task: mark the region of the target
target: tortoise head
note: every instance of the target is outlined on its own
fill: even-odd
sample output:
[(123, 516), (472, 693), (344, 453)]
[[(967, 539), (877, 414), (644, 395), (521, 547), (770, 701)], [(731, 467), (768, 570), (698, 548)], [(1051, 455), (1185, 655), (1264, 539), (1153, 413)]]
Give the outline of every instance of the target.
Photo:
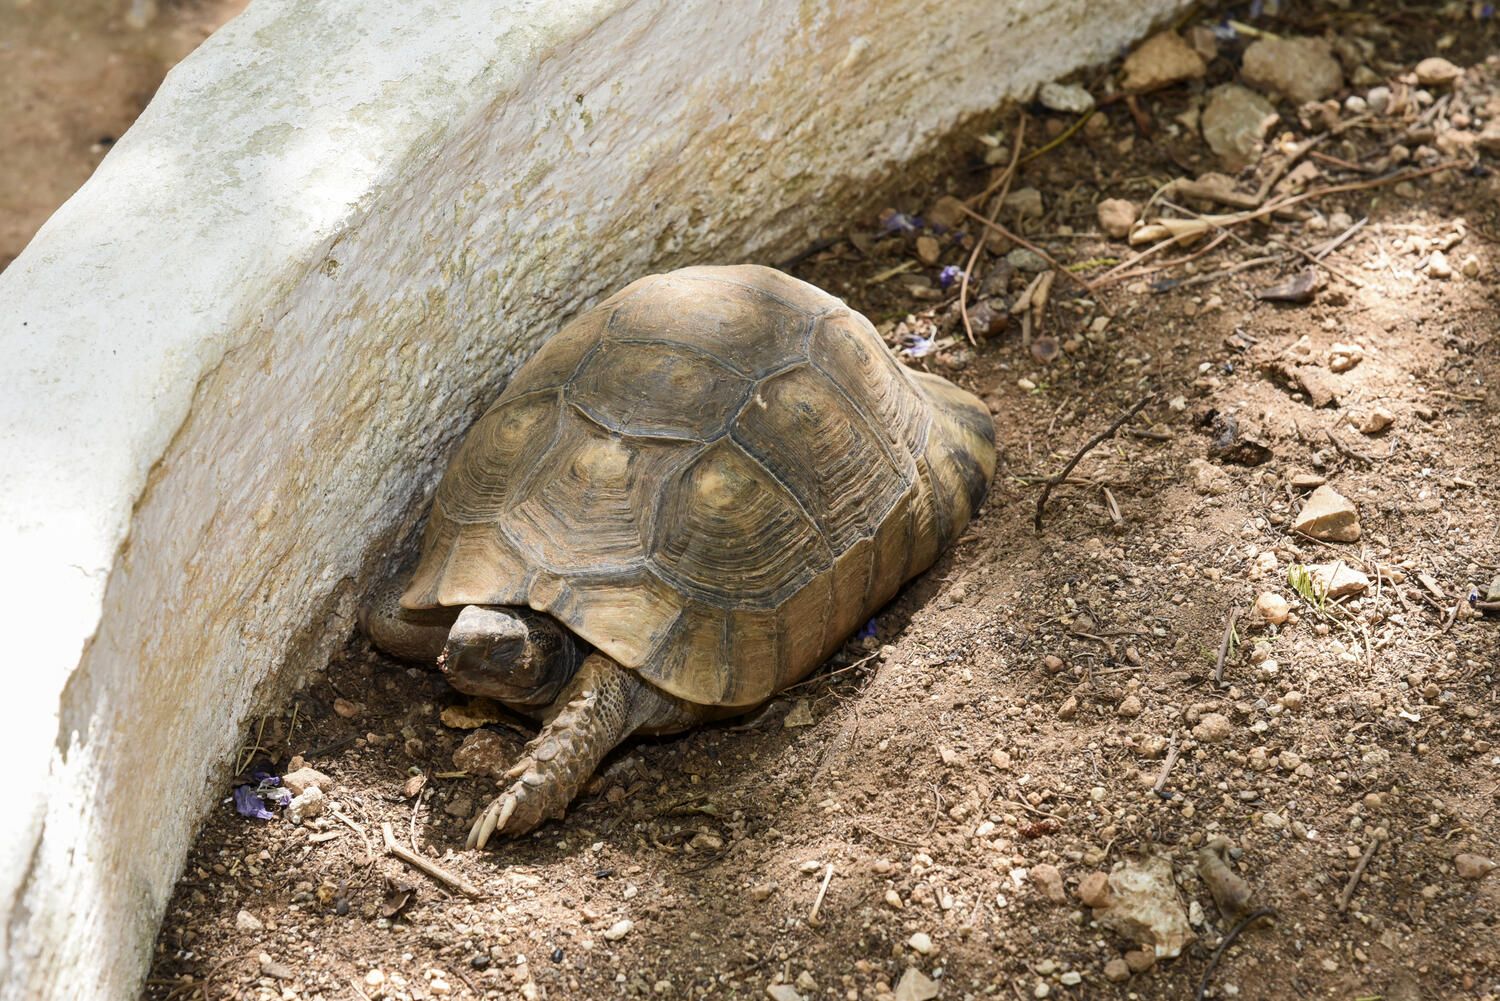
[(578, 643), (568, 631), (548, 616), (528, 609), (471, 605), (464, 607), (450, 629), (438, 665), (453, 687), (468, 694), (490, 697), (521, 711), (540, 709), (551, 704), (576, 671), (584, 655)]

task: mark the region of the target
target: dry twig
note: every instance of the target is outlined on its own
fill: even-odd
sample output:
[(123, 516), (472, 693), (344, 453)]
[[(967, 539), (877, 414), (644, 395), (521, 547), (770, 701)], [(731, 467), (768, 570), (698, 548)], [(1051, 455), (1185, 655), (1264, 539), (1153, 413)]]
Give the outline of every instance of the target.
[(1365, 872), (1372, 857), (1380, 843), (1380, 837), (1374, 837), (1360, 859), (1346, 886), (1342, 892), (1338, 904), (1338, 910), (1341, 914), (1346, 911), (1362, 877)]
[(1229, 648), (1234, 635), (1234, 631), (1240, 614), (1240, 608), (1236, 606), (1231, 609), (1226, 622), (1217, 655), (1214, 673), (1214, 681), (1216, 686), (1222, 686), (1222, 679)]
[(834, 873), (834, 865), (830, 862), (827, 866), (821, 885), (814, 902), (808, 920), (809, 925), (816, 926), (820, 924), (819, 915), (820, 909), (825, 897)]
[(397, 842), (390, 822), (383, 822), (381, 826), (386, 851), (412, 867), (445, 884), (473, 898), (483, 897), (483, 891), (459, 875), (452, 873), (428, 859), (419, 855)]
[(1179, 757), (1179, 735), (1174, 732), (1170, 739), (1166, 757), (1155, 781), (1152, 788), (1152, 792), (1158, 794), (1163, 790), (1171, 771)]
[[(1026, 116), (1022, 114), (1019, 118), (1010, 162), (997, 182), (987, 187), (980, 197), (981, 202), (997, 186), (999, 190), (990, 214), (990, 221), (997, 217), (1014, 178), (1025, 133)], [(969, 286), (974, 268), (988, 238), (988, 229), (983, 229), (980, 233), (971, 252), (961, 277), (958, 301), (962, 321), (968, 341), (972, 345), (976, 343), (967, 306)]]
[(1013, 242), (1034, 252), (1055, 269), (1061, 272), (1092, 296), (1096, 290), (1095, 286), (1087, 280), (1069, 270), (1046, 251), (993, 220), (984, 217), (965, 207), (961, 207), (964, 214)]
[(1222, 956), (1238, 937), (1251, 923), (1264, 917), (1275, 919), (1280, 918), (1274, 908), (1265, 907), (1255, 910), (1245, 916), (1224, 938), (1213, 954), (1201, 980), (1195, 995), (1195, 1001), (1203, 1001), (1213, 974)]
[(1099, 444), (1113, 436), (1155, 398), (1154, 392), (1142, 398), (1107, 428), (1090, 439), (1069, 461), (1061, 471), (1046, 481), (1038, 498), (1034, 518), (1034, 527), (1039, 533), (1042, 529), (1045, 505), (1052, 488), (1062, 482), (1085, 455)]

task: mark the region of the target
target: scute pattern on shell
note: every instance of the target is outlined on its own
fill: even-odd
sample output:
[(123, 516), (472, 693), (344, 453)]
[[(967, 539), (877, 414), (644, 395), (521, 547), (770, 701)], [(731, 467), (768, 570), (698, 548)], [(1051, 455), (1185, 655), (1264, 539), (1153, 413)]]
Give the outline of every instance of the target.
[(749, 707), (806, 675), (907, 580), (924, 570), (967, 523), (988, 487), (995, 463), (993, 424), (980, 402), (938, 377), (908, 371), (896, 361), (867, 320), (828, 294), (770, 268), (692, 268), (638, 280), (562, 329), (527, 363), (459, 447), (437, 491), (419, 565), (402, 601), (409, 608), (472, 604), (527, 605), (553, 615), (598, 649), (674, 696), (706, 706)]

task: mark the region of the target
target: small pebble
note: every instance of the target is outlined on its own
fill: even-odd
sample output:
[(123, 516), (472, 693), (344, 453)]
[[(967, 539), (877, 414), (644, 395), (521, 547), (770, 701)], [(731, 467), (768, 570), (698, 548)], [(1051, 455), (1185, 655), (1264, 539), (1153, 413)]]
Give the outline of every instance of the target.
[(1220, 743), (1229, 737), (1233, 732), (1233, 728), (1228, 718), (1218, 713), (1205, 713), (1200, 720), (1192, 729), (1193, 737), (1205, 743)]
[(928, 955), (932, 953), (934, 946), (932, 939), (927, 933), (919, 931), (913, 934), (908, 941), (909, 946), (917, 952), (923, 955)]
[(1104, 977), (1111, 982), (1119, 983), (1128, 980), (1131, 974), (1131, 970), (1124, 959), (1118, 958), (1113, 958), (1104, 965)]
[(1457, 872), (1460, 877), (1467, 880), (1476, 880), (1481, 879), (1496, 868), (1496, 863), (1490, 859), (1476, 854), (1468, 853), (1456, 855), (1454, 859)]
[(618, 941), (627, 935), (633, 929), (633, 922), (629, 919), (621, 919), (613, 924), (602, 933), (604, 938), (611, 941)]
[(1257, 598), (1253, 608), (1253, 614), (1268, 625), (1282, 625), (1288, 620), (1290, 613), (1290, 606), (1286, 599), (1275, 593), (1267, 591), (1260, 594)]
[(1462, 69), (1444, 57), (1430, 57), (1420, 61), (1414, 69), (1418, 82), (1424, 86), (1448, 86), (1455, 82), (1463, 73)]
[(264, 923), (257, 917), (245, 909), (240, 909), (236, 916), (236, 928), (241, 931), (250, 932), (257, 932), (264, 929)]
[(1110, 893), (1107, 874), (1100, 872), (1088, 873), (1080, 882), (1077, 891), (1078, 899), (1087, 906), (1097, 909), (1108, 905), (1110, 898)]

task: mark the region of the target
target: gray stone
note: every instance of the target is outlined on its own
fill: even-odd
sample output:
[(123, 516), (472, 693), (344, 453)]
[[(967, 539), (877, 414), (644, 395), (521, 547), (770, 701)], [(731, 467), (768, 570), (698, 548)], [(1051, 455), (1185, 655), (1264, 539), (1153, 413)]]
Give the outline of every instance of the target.
[(1204, 139), (1228, 170), (1237, 171), (1259, 159), (1266, 132), (1279, 118), (1272, 104), (1259, 94), (1235, 84), (1224, 84), (1213, 90), (1201, 117), (1201, 128)]
[(1262, 38), (1251, 44), (1244, 54), (1242, 65), (1242, 77), (1253, 86), (1280, 95), (1298, 104), (1323, 100), (1340, 90), (1343, 85), (1342, 68), (1327, 42), (1318, 38)]
[(1062, 84), (1049, 81), (1038, 90), (1037, 99), (1042, 105), (1050, 110), (1071, 114), (1083, 114), (1095, 108), (1095, 99), (1086, 88), (1076, 84)]

